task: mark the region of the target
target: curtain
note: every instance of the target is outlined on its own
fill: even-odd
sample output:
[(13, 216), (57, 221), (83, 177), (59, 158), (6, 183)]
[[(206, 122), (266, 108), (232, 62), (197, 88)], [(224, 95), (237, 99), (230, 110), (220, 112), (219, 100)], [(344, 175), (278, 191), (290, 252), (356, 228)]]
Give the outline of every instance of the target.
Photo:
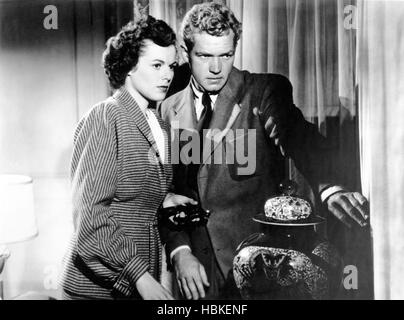
[(404, 116), (404, 3), (395, 1), (365, 1), (361, 0), (358, 7), (358, 71), (357, 75), (361, 141), (362, 179), (364, 193), (370, 198), (371, 220), (374, 242), (374, 273), (375, 299), (404, 299), (403, 275), (404, 255), (404, 240), (402, 235), (404, 226), (404, 202), (403, 198), (404, 182), (404, 172), (402, 167), (404, 162), (404, 128), (402, 124)]

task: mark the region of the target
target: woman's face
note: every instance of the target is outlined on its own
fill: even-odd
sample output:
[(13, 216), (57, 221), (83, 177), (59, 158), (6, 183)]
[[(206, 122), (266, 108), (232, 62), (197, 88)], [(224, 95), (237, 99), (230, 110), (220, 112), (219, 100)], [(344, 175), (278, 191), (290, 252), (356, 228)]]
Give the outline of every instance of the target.
[(148, 101), (159, 101), (164, 99), (167, 93), (174, 74), (174, 68), (177, 64), (176, 47), (173, 45), (166, 47), (162, 47), (149, 40), (145, 40), (145, 44), (139, 57), (137, 65), (133, 68), (129, 74), (130, 78), (129, 85), (139, 93), (144, 98)]

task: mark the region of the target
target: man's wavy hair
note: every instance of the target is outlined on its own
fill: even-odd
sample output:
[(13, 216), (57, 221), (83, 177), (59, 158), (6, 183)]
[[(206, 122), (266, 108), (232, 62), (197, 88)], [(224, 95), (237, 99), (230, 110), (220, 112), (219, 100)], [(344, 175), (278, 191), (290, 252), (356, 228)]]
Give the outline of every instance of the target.
[(145, 40), (151, 40), (156, 44), (163, 47), (167, 47), (171, 45), (176, 45), (176, 37), (173, 31), (164, 21), (155, 19), (154, 17), (141, 14), (134, 20), (125, 25), (118, 34), (108, 39), (102, 59), (102, 65), (112, 88), (117, 89), (121, 87), (125, 82), (127, 75), (137, 63), (142, 50), (146, 45)]
[(237, 19), (232, 11), (227, 6), (213, 2), (207, 2), (200, 4), (196, 4), (188, 11), (183, 20), (181, 28), (181, 32), (184, 43), (189, 53), (191, 51), (194, 45), (194, 34), (205, 32), (210, 35), (217, 36), (227, 35), (231, 29), (234, 33), (234, 46), (236, 47), (237, 43), (241, 36), (242, 30), (242, 24)]

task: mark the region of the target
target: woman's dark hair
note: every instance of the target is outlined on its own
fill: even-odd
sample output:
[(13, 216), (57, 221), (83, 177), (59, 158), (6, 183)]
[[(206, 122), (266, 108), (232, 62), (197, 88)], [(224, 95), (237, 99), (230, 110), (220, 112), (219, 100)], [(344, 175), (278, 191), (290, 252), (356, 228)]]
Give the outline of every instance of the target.
[(144, 15), (135, 21), (132, 21), (125, 25), (118, 34), (112, 37), (107, 41), (105, 50), (103, 54), (102, 61), (103, 66), (112, 88), (117, 89), (125, 83), (125, 78), (132, 68), (137, 64), (141, 51), (146, 44), (143, 40), (151, 40), (156, 44), (163, 47), (167, 47), (176, 43), (176, 37), (174, 32), (163, 20), (157, 20), (153, 17)]

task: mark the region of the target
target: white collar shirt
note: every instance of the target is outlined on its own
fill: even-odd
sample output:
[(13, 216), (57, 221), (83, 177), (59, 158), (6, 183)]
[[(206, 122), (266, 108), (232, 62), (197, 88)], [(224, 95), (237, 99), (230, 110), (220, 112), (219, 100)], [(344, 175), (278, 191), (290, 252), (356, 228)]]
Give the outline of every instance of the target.
[(146, 119), (150, 128), (153, 138), (156, 144), (159, 155), (160, 161), (165, 164), (165, 139), (163, 131), (154, 112), (149, 108), (148, 109), (148, 104), (142, 103), (140, 102), (144, 100), (140, 98), (138, 92), (134, 90), (128, 90), (132, 96), (135, 100)]
[[(193, 92), (194, 96), (194, 101), (196, 116), (198, 122), (200, 118), (204, 107), (202, 103), (202, 99), (203, 93), (198, 89), (196, 87), (193, 82), (193, 80), (191, 80), (191, 88)], [(214, 110), (215, 109), (215, 105), (218, 95), (219, 94), (209, 94), (212, 104), (211, 102), (212, 110)]]

